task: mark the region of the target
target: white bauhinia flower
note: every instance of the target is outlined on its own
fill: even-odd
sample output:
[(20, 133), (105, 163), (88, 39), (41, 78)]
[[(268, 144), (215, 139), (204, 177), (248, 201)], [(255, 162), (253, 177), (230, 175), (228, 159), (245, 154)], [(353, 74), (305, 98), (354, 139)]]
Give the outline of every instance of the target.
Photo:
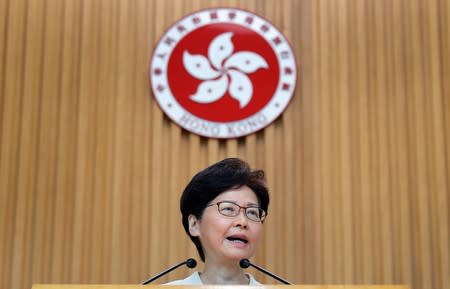
[(188, 51), (184, 51), (183, 56), (183, 62), (184, 66), (191, 76), (202, 81), (198, 87), (196, 93), (190, 96), (192, 100), (201, 103), (211, 103), (220, 99), (228, 91), (231, 97), (237, 100), (240, 104), (240, 108), (244, 108), (250, 101), (253, 95), (253, 86), (251, 80), (247, 75), (256, 71), (261, 68), (268, 68), (268, 64), (262, 56), (250, 51), (243, 51), (233, 54), (234, 48), (231, 38), (234, 34), (231, 32), (226, 32), (215, 37), (208, 47), (208, 57), (201, 55), (192, 55)]

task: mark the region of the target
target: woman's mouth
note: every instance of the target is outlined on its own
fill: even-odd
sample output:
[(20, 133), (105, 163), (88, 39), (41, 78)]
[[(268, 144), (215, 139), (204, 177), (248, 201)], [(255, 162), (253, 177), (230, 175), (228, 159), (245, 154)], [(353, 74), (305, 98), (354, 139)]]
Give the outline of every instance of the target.
[(248, 242), (248, 241), (245, 237), (237, 236), (229, 236), (231, 237), (227, 237), (226, 239), (234, 243), (240, 243), (247, 244)]

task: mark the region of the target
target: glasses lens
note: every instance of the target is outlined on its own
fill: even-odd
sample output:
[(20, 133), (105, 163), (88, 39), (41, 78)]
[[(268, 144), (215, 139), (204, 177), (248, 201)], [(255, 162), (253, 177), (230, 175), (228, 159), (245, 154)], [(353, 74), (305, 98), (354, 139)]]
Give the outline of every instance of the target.
[(251, 208), (246, 208), (246, 214), (249, 219), (253, 221), (259, 222), (263, 221), (265, 217), (265, 213), (263, 209), (257, 208), (249, 207)]
[[(239, 215), (241, 207), (235, 203), (229, 202), (223, 201), (225, 202), (221, 202), (217, 203), (218, 207), (219, 213), (225, 216), (234, 217), (238, 215)], [(264, 220), (266, 215), (265, 211), (260, 208), (256, 207), (246, 207), (248, 208), (244, 208), (246, 217), (251, 220), (257, 222), (261, 222)]]
[(222, 203), (218, 203), (218, 207), (219, 211), (222, 215), (229, 216), (236, 216), (239, 214), (239, 210), (240, 210), (239, 206), (233, 203), (227, 202), (220, 202)]

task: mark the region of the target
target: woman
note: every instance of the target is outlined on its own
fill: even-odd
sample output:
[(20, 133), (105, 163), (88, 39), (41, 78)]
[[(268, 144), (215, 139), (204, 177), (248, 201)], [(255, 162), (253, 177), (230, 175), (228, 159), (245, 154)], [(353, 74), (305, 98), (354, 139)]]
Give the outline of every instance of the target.
[(170, 285), (194, 285), (211, 284), (234, 285), (261, 285), (249, 274), (245, 274), (238, 261), (245, 258), (250, 258), (254, 253), (261, 237), (264, 219), (267, 215), (269, 200), (268, 190), (265, 184), (264, 172), (260, 170), (252, 171), (247, 163), (237, 158), (229, 158), (212, 165), (195, 175), (185, 189), (181, 197), (180, 204), (182, 215), (182, 222), (186, 232), (195, 245), (201, 259), (205, 264), (203, 272), (196, 272), (185, 279), (166, 283)]

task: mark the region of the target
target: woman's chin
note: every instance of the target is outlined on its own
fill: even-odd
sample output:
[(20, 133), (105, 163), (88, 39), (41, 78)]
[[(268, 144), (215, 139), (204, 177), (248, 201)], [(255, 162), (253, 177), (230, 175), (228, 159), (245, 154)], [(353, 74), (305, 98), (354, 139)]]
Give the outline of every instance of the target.
[(244, 254), (240, 253), (242, 254), (227, 254), (226, 258), (231, 261), (234, 262), (238, 262), (243, 259), (250, 259), (252, 255), (250, 254)]

